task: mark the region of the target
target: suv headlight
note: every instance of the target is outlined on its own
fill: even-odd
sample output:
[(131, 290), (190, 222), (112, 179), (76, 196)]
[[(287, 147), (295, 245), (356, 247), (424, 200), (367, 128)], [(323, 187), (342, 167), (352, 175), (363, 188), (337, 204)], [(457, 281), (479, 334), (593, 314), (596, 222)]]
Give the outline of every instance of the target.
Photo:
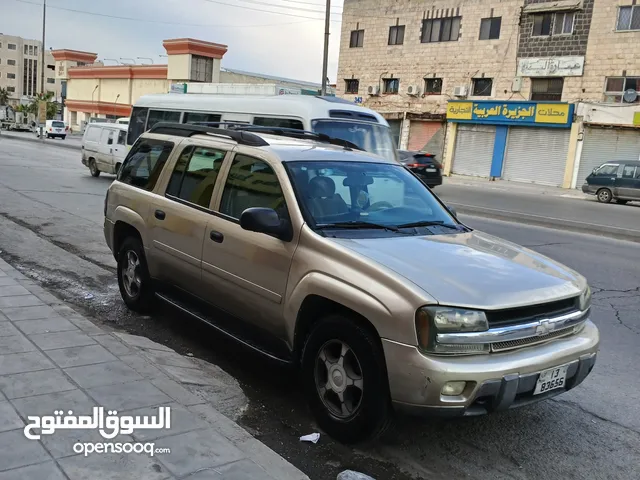
[(587, 286), (584, 292), (580, 295), (579, 300), (579, 307), (580, 311), (585, 311), (590, 307), (592, 294), (591, 290), (589, 286)]
[(488, 322), (484, 312), (477, 310), (447, 307), (434, 306), (420, 308), (416, 314), (416, 332), (420, 348), (429, 353), (446, 354), (464, 354), (487, 353), (491, 350), (488, 344), (445, 344), (437, 342), (437, 333), (456, 333), (484, 331), (488, 330)]

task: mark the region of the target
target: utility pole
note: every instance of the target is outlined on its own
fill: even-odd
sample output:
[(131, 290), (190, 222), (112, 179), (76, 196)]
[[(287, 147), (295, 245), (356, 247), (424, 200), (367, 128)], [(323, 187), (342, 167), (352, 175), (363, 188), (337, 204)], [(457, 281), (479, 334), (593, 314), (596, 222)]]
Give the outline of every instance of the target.
[[(46, 0), (43, 0), (43, 8), (42, 31), (42, 35), (41, 56), (41, 87), (40, 89), (43, 100), (44, 102), (45, 88), (45, 43), (46, 21)], [(38, 119), (40, 124), (40, 135), (43, 142), (44, 142), (44, 129), (45, 125), (40, 122), (40, 119)], [(45, 105), (45, 113), (46, 111), (46, 103)], [(45, 118), (45, 124), (46, 122), (46, 116)]]
[(322, 81), (321, 94), (322, 96), (326, 95), (327, 91), (327, 80), (328, 58), (329, 41), (330, 29), (330, 16), (331, 0), (326, 0), (325, 24), (324, 43), (323, 63), (322, 76)]

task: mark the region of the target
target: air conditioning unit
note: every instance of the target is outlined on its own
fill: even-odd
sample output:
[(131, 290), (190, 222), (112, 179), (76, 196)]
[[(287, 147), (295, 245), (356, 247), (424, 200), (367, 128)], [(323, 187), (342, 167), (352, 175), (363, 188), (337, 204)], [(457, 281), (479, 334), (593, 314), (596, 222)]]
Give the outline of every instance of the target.
[(467, 95), (467, 86), (463, 86), (458, 86), (454, 87), (454, 91), (453, 95), (457, 97), (466, 97)]
[(419, 87), (416, 85), (409, 85), (407, 88), (407, 94), (412, 96), (416, 96), (420, 94)]
[(380, 87), (377, 85), (369, 85), (367, 90), (369, 95), (379, 95), (380, 93)]

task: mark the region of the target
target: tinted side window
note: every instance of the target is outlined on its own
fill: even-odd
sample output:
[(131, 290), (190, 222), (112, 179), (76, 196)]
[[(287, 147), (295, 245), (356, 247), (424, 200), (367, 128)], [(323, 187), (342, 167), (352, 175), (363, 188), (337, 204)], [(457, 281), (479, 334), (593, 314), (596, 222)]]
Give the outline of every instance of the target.
[(172, 174), (167, 190), (167, 194), (171, 195), (197, 205), (208, 208), (210, 203), (215, 183), (226, 153), (225, 151), (201, 147), (188, 147), (181, 155)]
[(133, 145), (140, 135), (145, 131), (145, 127), (147, 118), (148, 110), (147, 108), (138, 107), (134, 107), (130, 118), (128, 130), (127, 142), (129, 145)]
[(181, 112), (171, 111), (154, 110), (150, 110), (146, 128), (147, 131), (154, 125), (160, 122), (164, 122), (179, 123), (180, 119)]
[(287, 211), (282, 190), (275, 172), (268, 164), (258, 159), (240, 154), (237, 154), (234, 159), (224, 187), (220, 208), (220, 212), (234, 218), (239, 219), (243, 211), (252, 207), (274, 208), (282, 218), (287, 217)]
[(117, 144), (121, 145), (125, 145), (126, 136), (126, 132), (122, 130), (118, 132)]
[(183, 119), (183, 123), (187, 124), (204, 123), (213, 123), (220, 122), (221, 118), (220, 114), (199, 113), (195, 112), (186, 112)]
[(258, 117), (254, 117), (253, 122), (254, 125), (259, 126), (271, 127), (288, 128), (304, 130), (303, 124), (300, 120), (283, 118)]
[(595, 174), (599, 176), (605, 176), (616, 175), (617, 171), (618, 171), (619, 165), (614, 165), (606, 164), (608, 165), (603, 165), (598, 169), (596, 170)]
[(108, 130), (107, 144), (110, 145), (112, 145), (114, 141), (114, 131), (112, 130)]
[(636, 166), (634, 165), (625, 165), (623, 168), (622, 174), (622, 178), (634, 178), (635, 176)]
[(143, 139), (135, 144), (127, 156), (117, 178), (122, 182), (128, 184), (150, 191), (153, 189), (173, 148), (174, 144), (169, 142), (151, 139)]

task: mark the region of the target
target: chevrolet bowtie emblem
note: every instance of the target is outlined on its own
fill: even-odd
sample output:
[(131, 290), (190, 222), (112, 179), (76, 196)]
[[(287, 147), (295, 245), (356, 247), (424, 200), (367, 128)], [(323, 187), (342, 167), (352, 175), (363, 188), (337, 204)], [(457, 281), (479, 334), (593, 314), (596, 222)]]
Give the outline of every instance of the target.
[(549, 333), (553, 330), (552, 326), (549, 322), (548, 320), (541, 320), (539, 325), (536, 328), (536, 335), (539, 336), (547, 335)]

